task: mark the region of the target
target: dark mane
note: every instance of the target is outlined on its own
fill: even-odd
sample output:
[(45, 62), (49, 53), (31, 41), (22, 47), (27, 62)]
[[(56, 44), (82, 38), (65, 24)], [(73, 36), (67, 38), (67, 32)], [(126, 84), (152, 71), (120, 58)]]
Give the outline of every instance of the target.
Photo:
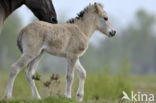
[(87, 10), (91, 7), (89, 6), (87, 6), (87, 7), (83, 9), (83, 10), (78, 13), (76, 17), (68, 20), (67, 23), (74, 23), (75, 21), (80, 19), (83, 18), (84, 14), (89, 11)]
[[(94, 3), (93, 5), (91, 4), (78, 13), (76, 17), (68, 20), (67, 23), (73, 23), (77, 20), (79, 20), (84, 17), (84, 14), (87, 13), (90, 7), (94, 6)], [(103, 9), (103, 5), (100, 3), (95, 3), (98, 5), (102, 7)]]

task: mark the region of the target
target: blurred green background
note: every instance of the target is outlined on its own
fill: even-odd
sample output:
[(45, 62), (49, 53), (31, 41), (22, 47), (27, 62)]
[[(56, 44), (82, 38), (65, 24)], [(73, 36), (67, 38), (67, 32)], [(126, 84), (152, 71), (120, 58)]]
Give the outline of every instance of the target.
[[(85, 54), (81, 58), (82, 65), (83, 65), (87, 72), (87, 76), (85, 88), (85, 100), (87, 101), (91, 100), (104, 101), (118, 101), (118, 100), (122, 94), (122, 91), (126, 91), (129, 94), (132, 90), (136, 92), (151, 93), (156, 94), (156, 32), (155, 28), (156, 26), (156, 18), (155, 14), (150, 13), (144, 9), (140, 9), (134, 14), (133, 21), (128, 22), (125, 27), (118, 29), (116, 37), (110, 38), (104, 37), (90, 42), (89, 47)], [(3, 30), (0, 36), (0, 98), (2, 98), (4, 93), (9, 75), (10, 65), (16, 61), (20, 57), (20, 52), (16, 45), (16, 39), (18, 34), (21, 29), (23, 22), (17, 12), (14, 12), (8, 19), (5, 23)], [(66, 63), (64, 59), (59, 58), (49, 55), (45, 53), (41, 60), (39, 67), (37, 72), (41, 75), (42, 81), (38, 81), (36, 82), (40, 92), (43, 97), (50, 96), (49, 92), (49, 88), (46, 88), (43, 84), (49, 77), (52, 73), (56, 73), (60, 75), (60, 84), (54, 83), (50, 88), (50, 89), (54, 88), (53, 93), (55, 95), (63, 95), (65, 84), (65, 78), (64, 78), (66, 67)], [(25, 79), (24, 69), (19, 75), (15, 83), (13, 95), (14, 97), (27, 98), (31, 98), (31, 92), (29, 86)], [(66, 21), (66, 13), (62, 13), (62, 16), (59, 17), (61, 23)], [(76, 78), (74, 86), (73, 93), (75, 93), (78, 86), (78, 79)], [(117, 25), (115, 19), (113, 24)], [(32, 21), (36, 20), (33, 16)], [(100, 34), (96, 32), (96, 35), (100, 35)], [(76, 96), (73, 94), (74, 98)]]

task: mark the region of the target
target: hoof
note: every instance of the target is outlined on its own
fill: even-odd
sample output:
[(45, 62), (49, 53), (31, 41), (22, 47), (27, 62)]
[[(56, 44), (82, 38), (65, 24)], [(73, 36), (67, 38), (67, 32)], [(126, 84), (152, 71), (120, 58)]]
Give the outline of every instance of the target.
[(35, 96), (34, 98), (41, 100), (41, 97), (39, 96)]
[(5, 94), (4, 99), (9, 99), (13, 96), (9, 95), (6, 95)]
[(65, 94), (65, 97), (69, 99), (71, 99), (71, 95), (69, 95)]
[(83, 100), (83, 94), (77, 94), (77, 100), (80, 102), (84, 101)]

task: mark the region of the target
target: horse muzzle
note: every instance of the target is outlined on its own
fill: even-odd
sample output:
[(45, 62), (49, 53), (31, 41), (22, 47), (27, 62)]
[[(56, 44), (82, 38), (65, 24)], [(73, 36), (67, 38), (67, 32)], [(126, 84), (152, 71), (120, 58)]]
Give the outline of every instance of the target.
[(115, 30), (111, 30), (113, 31), (109, 32), (109, 34), (111, 37), (115, 36), (116, 32)]

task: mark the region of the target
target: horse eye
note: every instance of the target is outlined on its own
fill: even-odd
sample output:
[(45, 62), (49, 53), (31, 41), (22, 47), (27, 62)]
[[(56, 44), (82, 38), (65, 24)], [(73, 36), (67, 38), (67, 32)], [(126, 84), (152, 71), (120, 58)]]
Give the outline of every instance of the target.
[(104, 17), (104, 20), (107, 21), (108, 19), (108, 17)]

